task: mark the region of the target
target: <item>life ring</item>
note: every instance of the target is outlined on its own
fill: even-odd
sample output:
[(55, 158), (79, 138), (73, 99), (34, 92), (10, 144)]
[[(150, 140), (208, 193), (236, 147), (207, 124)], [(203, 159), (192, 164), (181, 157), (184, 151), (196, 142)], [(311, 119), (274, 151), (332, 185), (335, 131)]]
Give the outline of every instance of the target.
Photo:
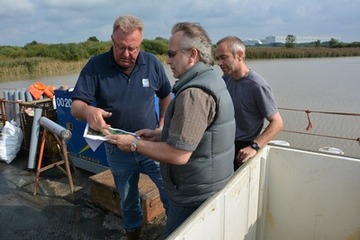
[(281, 140), (273, 140), (269, 141), (269, 144), (276, 145), (284, 146), (288, 146), (289, 148), (290, 144), (291, 143)]
[(342, 155), (344, 155), (344, 153), (341, 149), (333, 147), (327, 146), (326, 147), (322, 147), (318, 149), (318, 151), (323, 152), (335, 154)]

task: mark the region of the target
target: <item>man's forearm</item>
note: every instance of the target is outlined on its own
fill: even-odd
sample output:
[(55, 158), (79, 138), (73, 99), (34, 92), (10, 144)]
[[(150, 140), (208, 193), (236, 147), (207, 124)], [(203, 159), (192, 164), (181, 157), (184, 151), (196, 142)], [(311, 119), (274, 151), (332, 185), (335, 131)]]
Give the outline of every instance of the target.
[(72, 102), (71, 109), (71, 114), (76, 118), (82, 120), (86, 120), (86, 108), (89, 106), (86, 103), (79, 100), (76, 100)]
[(277, 113), (272, 116), (272, 117), (268, 119), (270, 123), (269, 124), (261, 134), (256, 138), (255, 142), (256, 142), (262, 147), (264, 147), (269, 141), (275, 137), (278, 132), (282, 130), (283, 126), (282, 118), (281, 117), (279, 113)]

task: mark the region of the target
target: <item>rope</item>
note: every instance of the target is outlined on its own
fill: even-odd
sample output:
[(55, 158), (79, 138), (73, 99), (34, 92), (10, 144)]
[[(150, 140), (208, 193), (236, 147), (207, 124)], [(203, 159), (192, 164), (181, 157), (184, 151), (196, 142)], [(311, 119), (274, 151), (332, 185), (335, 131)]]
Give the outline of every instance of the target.
[(328, 135), (316, 134), (300, 132), (301, 131), (285, 130), (283, 129), (282, 131), (284, 132), (295, 133), (299, 134), (315, 136), (331, 138), (339, 139), (344, 140), (354, 140), (360, 143), (360, 138), (351, 138), (343, 137)]
[(322, 111), (314, 111), (297, 109), (283, 108), (278, 108), (282, 110), (294, 111), (303, 112), (307, 112), (326, 114), (344, 115), (351, 116), (360, 116), (360, 113), (352, 113), (338, 112)]
[[(353, 116), (360, 117), (360, 113), (339, 112), (321, 111), (302, 110), (300, 109), (280, 108), (279, 109), (283, 110), (301, 112), (305, 112), (307, 116), (308, 124), (306, 128), (306, 131), (308, 131), (313, 128), (313, 124), (310, 118), (310, 113), (326, 114), (330, 114), (348, 116)], [(310, 135), (322, 137), (332, 138), (346, 140), (354, 140), (358, 142), (360, 146), (360, 137), (356, 138), (350, 138), (334, 136), (325, 135), (317, 134), (313, 134), (296, 131), (288, 130), (283, 130), (285, 129), (281, 130), (284, 132), (288, 132), (293, 133)]]
[(308, 110), (304, 111), (306, 112), (308, 121), (308, 125), (306, 129), (308, 131), (313, 128), (313, 125), (310, 118), (310, 111)]

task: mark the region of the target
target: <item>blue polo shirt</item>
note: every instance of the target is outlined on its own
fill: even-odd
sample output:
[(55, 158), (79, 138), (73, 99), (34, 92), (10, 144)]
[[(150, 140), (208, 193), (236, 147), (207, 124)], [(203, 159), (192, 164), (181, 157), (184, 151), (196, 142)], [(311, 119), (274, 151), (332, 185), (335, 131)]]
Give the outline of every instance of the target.
[(133, 132), (140, 129), (147, 128), (154, 129), (158, 123), (154, 102), (154, 94), (161, 99), (167, 96), (171, 91), (171, 85), (165, 73), (162, 63), (152, 54), (144, 52), (139, 53), (136, 63), (131, 75), (126, 75), (116, 63), (112, 53), (112, 48), (110, 51), (93, 57), (89, 60), (80, 73), (72, 95), (72, 100), (81, 100), (89, 104), (95, 103), (96, 106), (112, 113), (111, 117), (104, 120), (113, 127), (122, 129)]

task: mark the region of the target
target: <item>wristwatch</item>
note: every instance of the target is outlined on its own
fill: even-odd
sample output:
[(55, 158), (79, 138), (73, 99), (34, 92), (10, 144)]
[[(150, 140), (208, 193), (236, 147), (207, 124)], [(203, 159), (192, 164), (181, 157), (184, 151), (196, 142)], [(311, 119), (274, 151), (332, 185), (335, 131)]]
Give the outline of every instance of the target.
[(132, 152), (136, 152), (137, 148), (137, 145), (140, 139), (140, 138), (136, 136), (135, 135), (133, 140), (132, 140), (130, 148)]
[(260, 148), (259, 146), (256, 142), (252, 142), (250, 146), (251, 148), (257, 151), (261, 149)]

